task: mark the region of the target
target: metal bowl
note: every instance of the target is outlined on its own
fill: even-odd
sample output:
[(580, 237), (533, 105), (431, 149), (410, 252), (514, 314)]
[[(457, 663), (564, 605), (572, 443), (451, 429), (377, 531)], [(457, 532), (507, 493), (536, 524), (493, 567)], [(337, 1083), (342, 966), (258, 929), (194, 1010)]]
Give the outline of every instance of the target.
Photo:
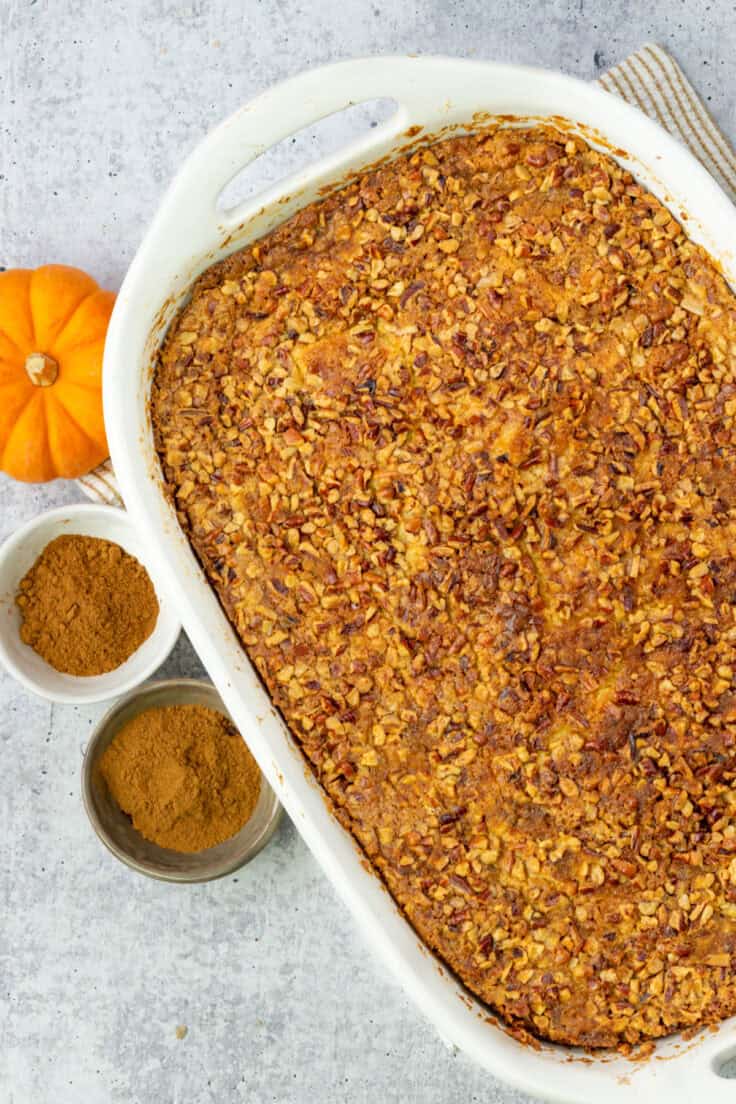
[(146, 709), (174, 705), (201, 705), (218, 711), (229, 718), (229, 714), (216, 690), (207, 682), (189, 679), (173, 679), (151, 683), (122, 697), (97, 725), (87, 745), (82, 767), (82, 792), (85, 809), (97, 835), (114, 856), (137, 872), (165, 881), (188, 883), (209, 881), (231, 873), (251, 860), (265, 845), (274, 833), (282, 813), (282, 806), (262, 775), (259, 799), (253, 814), (237, 834), (219, 845), (195, 853), (185, 854), (161, 847), (147, 840), (133, 827), (130, 817), (121, 810), (110, 794), (99, 767), (100, 758), (119, 730), (129, 721)]

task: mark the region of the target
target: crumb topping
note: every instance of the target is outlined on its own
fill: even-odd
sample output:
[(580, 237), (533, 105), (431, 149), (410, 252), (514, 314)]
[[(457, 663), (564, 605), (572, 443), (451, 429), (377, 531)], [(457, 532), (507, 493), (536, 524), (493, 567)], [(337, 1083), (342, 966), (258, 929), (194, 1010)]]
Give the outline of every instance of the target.
[(471, 989), (509, 1023), (549, 1039), (591, 1047), (627, 1045), (736, 1013), (736, 656), (735, 303), (713, 262), (663, 206), (610, 158), (551, 128), (524, 130), (497, 129), (443, 141), (371, 171), (202, 275), (162, 349), (151, 402), (157, 446), (179, 519), (244, 646), (325, 790), (417, 931)]

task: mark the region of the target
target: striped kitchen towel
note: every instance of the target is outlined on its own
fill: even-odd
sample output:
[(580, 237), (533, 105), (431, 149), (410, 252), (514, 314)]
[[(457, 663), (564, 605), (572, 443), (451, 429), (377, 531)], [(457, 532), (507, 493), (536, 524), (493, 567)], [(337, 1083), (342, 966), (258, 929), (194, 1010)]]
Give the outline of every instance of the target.
[(728, 142), (706, 110), (702, 102), (678, 65), (666, 52), (656, 45), (647, 44), (601, 76), (598, 82), (606, 91), (618, 96), (650, 116), (699, 159), (720, 185), (732, 201), (736, 203), (736, 157)]
[[(601, 76), (598, 82), (606, 91), (618, 96), (650, 116), (682, 143), (700, 160), (732, 200), (736, 204), (736, 156), (677, 63), (661, 48), (653, 44), (647, 44)], [(117, 505), (123, 505), (111, 463), (108, 459), (98, 468), (78, 481), (80, 487), (92, 500)]]

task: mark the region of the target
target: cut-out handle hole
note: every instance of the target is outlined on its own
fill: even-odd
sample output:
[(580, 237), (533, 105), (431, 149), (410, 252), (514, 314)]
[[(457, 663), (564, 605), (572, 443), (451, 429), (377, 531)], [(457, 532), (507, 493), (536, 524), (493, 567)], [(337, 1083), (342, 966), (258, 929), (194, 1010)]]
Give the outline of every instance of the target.
[(731, 1079), (736, 1080), (736, 1047), (733, 1047), (717, 1056), (713, 1060), (713, 1068), (718, 1077), (725, 1079)]
[(218, 210), (227, 214), (284, 178), (335, 152), (345, 145), (389, 120), (398, 111), (398, 103), (390, 98), (379, 98), (360, 102), (330, 114), (300, 130), (270, 147), (232, 177), (219, 194), (217, 201)]

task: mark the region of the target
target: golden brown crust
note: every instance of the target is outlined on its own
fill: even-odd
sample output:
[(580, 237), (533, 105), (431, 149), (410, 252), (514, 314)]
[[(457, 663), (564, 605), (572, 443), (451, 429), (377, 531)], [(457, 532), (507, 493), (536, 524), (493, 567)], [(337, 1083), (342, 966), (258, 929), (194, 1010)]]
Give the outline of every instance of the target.
[(736, 1013), (735, 641), (736, 605), (734, 444), (736, 320), (733, 297), (712, 262), (664, 208), (608, 157), (548, 128), (449, 139), (365, 175), (203, 276), (167, 338), (151, 400), (158, 448), (179, 517), (244, 645), (320, 780), (418, 932), (475, 992), (505, 1018), (546, 1038), (593, 1047), (631, 1043)]

